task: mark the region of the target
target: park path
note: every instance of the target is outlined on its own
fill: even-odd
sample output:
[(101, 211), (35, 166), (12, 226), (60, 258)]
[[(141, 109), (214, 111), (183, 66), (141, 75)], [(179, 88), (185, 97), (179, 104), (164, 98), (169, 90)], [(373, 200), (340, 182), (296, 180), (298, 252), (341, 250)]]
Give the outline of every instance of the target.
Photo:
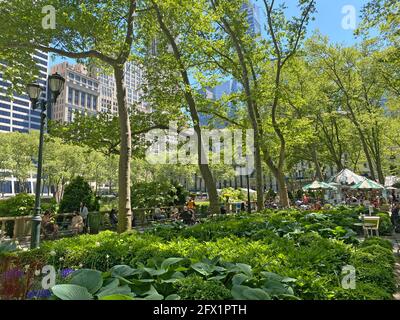
[(396, 281), (396, 284), (397, 290), (393, 295), (394, 300), (400, 300), (400, 234), (395, 233), (392, 236), (382, 237), (392, 242), (393, 246), (393, 252), (395, 259), (395, 266), (394, 273)]

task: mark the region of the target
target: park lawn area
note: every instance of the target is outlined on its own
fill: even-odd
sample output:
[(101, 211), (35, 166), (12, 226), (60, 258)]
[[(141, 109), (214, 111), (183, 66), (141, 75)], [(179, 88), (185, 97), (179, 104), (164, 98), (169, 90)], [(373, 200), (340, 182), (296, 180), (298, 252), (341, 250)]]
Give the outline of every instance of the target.
[[(205, 219), (202, 223), (189, 227), (176, 223), (168, 225), (158, 225), (144, 233), (132, 232), (119, 235), (109, 231), (94, 235), (86, 235), (43, 243), (40, 249), (10, 254), (5, 257), (11, 265), (18, 266), (51, 264), (61, 271), (57, 284), (79, 284), (83, 287), (93, 288), (93, 283), (89, 285), (84, 279), (97, 279), (96, 291), (88, 292), (94, 299), (109, 298), (102, 292), (112, 287), (113, 290), (105, 291), (111, 298), (138, 299), (294, 299), (321, 300), (344, 299), (391, 299), (396, 287), (393, 270), (394, 260), (390, 242), (379, 238), (371, 238), (361, 243), (357, 238), (353, 225), (358, 219), (358, 210), (344, 207), (321, 213), (303, 212), (294, 210), (278, 211), (265, 211), (261, 213), (226, 216)], [(355, 289), (342, 288), (342, 269), (349, 265), (355, 268)], [(53, 292), (58, 298), (72, 297), (63, 291), (67, 287), (56, 286)], [(382, 233), (389, 232), (386, 217), (382, 218)], [(66, 270), (71, 272), (76, 269), (82, 270), (65, 277)]]

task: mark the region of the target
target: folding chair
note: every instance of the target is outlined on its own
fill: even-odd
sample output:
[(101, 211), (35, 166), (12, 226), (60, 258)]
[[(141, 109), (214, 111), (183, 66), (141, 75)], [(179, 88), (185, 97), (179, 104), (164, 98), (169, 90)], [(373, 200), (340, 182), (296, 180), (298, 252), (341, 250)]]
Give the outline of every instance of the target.
[(373, 236), (373, 232), (375, 231), (376, 236), (379, 236), (379, 227), (380, 217), (376, 216), (364, 216), (363, 221), (363, 226), (364, 234), (366, 237)]

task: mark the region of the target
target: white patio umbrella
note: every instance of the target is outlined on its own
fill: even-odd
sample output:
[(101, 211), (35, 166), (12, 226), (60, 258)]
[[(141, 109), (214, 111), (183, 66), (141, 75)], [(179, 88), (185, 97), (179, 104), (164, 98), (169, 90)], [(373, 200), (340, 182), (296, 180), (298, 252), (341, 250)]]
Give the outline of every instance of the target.
[(366, 190), (384, 190), (385, 188), (385, 187), (378, 183), (372, 180), (366, 178), (365, 180), (351, 187), (351, 189)]
[(309, 190), (337, 190), (337, 188), (336, 187), (324, 182), (315, 181), (303, 187), (303, 189), (304, 191)]
[(334, 176), (330, 178), (328, 182), (331, 183), (336, 183), (342, 185), (348, 185), (348, 186), (356, 184), (361, 182), (365, 180), (365, 177), (359, 175), (348, 169), (344, 169)]

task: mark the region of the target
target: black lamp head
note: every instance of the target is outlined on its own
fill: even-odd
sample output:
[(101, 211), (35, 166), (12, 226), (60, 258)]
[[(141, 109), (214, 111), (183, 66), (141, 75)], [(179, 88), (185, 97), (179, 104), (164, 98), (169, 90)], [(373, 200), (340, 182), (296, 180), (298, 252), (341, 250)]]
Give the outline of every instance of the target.
[(49, 82), (49, 86), (51, 93), (54, 98), (54, 101), (56, 101), (62, 90), (65, 82), (65, 80), (62, 76), (57, 73), (54, 74), (49, 76), (48, 80)]
[(34, 108), (35, 110), (38, 101), (40, 97), (43, 90), (38, 84), (28, 84), (26, 89), (30, 100), (31, 100), (33, 110)]

